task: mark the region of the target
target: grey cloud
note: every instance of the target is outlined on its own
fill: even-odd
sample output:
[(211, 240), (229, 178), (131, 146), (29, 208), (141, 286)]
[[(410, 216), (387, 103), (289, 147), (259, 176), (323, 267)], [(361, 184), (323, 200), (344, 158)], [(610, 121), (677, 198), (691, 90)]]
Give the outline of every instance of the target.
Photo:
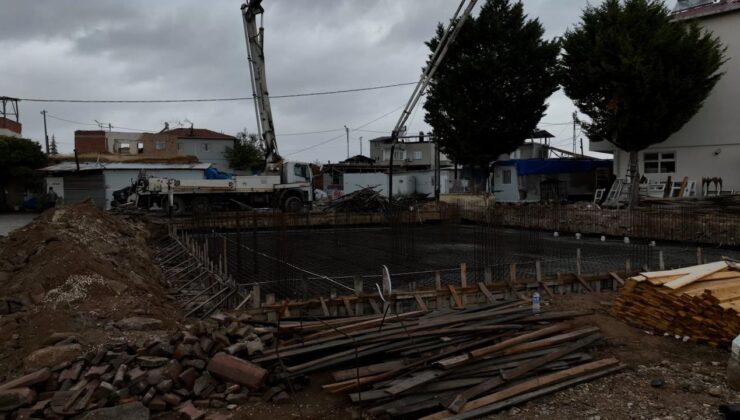
[[(250, 96), (245, 44), (238, 0), (205, 1), (83, 0), (0, 0), (0, 47), (6, 59), (0, 63), (0, 95), (25, 97), (115, 99), (218, 97)], [(431, 38), (438, 22), (446, 23), (458, 2), (450, 0), (359, 1), (353, 0), (264, 0), (268, 82), (272, 95), (360, 87), (417, 80), (429, 52), (423, 43)], [(90, 105), (21, 103), (23, 133), (32, 138), (43, 139), (43, 127), (39, 112), (46, 108), (50, 114), (79, 122), (110, 121), (116, 126), (159, 130), (164, 121), (189, 119), (199, 126), (229, 133), (256, 126), (251, 101), (184, 104), (110, 104)], [(273, 100), (277, 132), (286, 133), (358, 127), (405, 103), (412, 86), (363, 93)], [(545, 24), (548, 38), (558, 36), (576, 21), (587, 0), (526, 0), (525, 11)], [(291, 157), (308, 160), (337, 161), (345, 156), (345, 143), (342, 139)], [(289, 153), (336, 136), (342, 132), (279, 138), (281, 151)], [(71, 151), (74, 130), (92, 127), (49, 119), (50, 132), (55, 133), (63, 151)], [(545, 121), (553, 122), (567, 121), (574, 107), (561, 92), (553, 96)], [(389, 131), (401, 110), (365, 128), (369, 130)], [(351, 133), (353, 153), (359, 152), (358, 137), (371, 138), (380, 134), (360, 131)], [(420, 109), (409, 126), (410, 131), (428, 130)]]

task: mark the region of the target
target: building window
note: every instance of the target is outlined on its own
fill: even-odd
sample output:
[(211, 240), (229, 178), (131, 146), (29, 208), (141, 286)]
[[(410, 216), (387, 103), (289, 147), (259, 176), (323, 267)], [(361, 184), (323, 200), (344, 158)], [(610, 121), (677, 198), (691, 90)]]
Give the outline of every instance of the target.
[(210, 150), (209, 144), (207, 143), (202, 143), (201, 146), (202, 151), (206, 152)]
[(177, 142), (177, 150), (180, 151), (183, 149), (183, 143), (181, 142)]
[(510, 185), (512, 183), (511, 176), (511, 170), (509, 169), (503, 169), (502, 172), (502, 183), (506, 185)]
[(137, 152), (139, 153), (143, 153), (144, 151), (144, 143), (142, 142), (138, 142), (137, 145)]
[(130, 144), (128, 143), (121, 143), (118, 145), (118, 149), (119, 153), (124, 154), (129, 154), (130, 152)]
[(166, 145), (165, 146), (165, 141), (156, 141), (155, 144), (155, 149), (158, 150), (164, 150)]
[(406, 158), (406, 151), (404, 150), (395, 150), (394, 153), (393, 158), (398, 161), (405, 160)]
[(382, 160), (385, 161), (390, 160), (390, 150), (388, 149), (383, 149), (383, 155)]
[(649, 153), (644, 153), (644, 173), (675, 173), (676, 169), (675, 152), (651, 152)]
[(422, 160), (422, 151), (414, 151), (413, 154), (413, 160)]

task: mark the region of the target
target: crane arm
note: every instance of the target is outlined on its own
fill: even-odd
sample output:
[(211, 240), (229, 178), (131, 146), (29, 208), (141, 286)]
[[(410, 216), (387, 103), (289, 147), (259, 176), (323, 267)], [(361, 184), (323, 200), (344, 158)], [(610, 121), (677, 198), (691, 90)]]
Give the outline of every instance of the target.
[(264, 13), (264, 9), (261, 5), (262, 0), (250, 0), (241, 6), (247, 49), (249, 67), (257, 121), (258, 133), (262, 141), (265, 153), (267, 167), (281, 162), (283, 158), (279, 157), (266, 79), (264, 48), (264, 28), (257, 28), (256, 17)]
[[(450, 46), (454, 41), (465, 22), (470, 15), (478, 0), (461, 0), (459, 5), (431, 58), (429, 64), (425, 67), (424, 71), (399, 119), (394, 127), (392, 136), (395, 140), (399, 135), (416, 105), (423, 95), (426, 88), (442, 62)], [(467, 1), (469, 1), (461, 15), (460, 12)]]

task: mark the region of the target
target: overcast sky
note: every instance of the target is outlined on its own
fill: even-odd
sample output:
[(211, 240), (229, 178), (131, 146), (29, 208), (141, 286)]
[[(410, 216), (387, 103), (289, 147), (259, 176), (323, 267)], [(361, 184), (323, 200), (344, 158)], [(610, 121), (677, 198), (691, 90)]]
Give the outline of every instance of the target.
[[(239, 1), (51, 0), (0, 0), (0, 96), (27, 98), (100, 99), (153, 99), (238, 97), (251, 95)], [(448, 20), (459, 2), (455, 0), (264, 0), (268, 86), (272, 95), (356, 88), (417, 81), (429, 50), (422, 44), (432, 36), (438, 22)], [(280, 152), (289, 159), (335, 161), (346, 158), (345, 124), (351, 129), (350, 154), (360, 153), (359, 136), (364, 138), (363, 153), (368, 154), (368, 139), (390, 132), (414, 86), (406, 86), (366, 92), (304, 98), (274, 99), (272, 105)], [(167, 120), (174, 127), (179, 122), (192, 121), (196, 127), (233, 134), (242, 129), (255, 130), (255, 116), (252, 101), (173, 104), (95, 104), (41, 103), (24, 101), (19, 104), (24, 137), (43, 140), (42, 108), (48, 110), (48, 132), (55, 135), (61, 152), (72, 152), (74, 129), (95, 129), (95, 120), (119, 127), (159, 131)], [(544, 23), (547, 38), (554, 38), (576, 23), (587, 0), (525, 0), (526, 13)], [(568, 124), (575, 107), (560, 91), (550, 98), (550, 107), (541, 127), (556, 135), (554, 145), (571, 148), (572, 127)], [(423, 122), (423, 108), (409, 122), (409, 132), (429, 129)], [(295, 135), (302, 132), (331, 131), (322, 133)], [(304, 150), (323, 141), (323, 145)], [(85, 124), (65, 122), (58, 118)]]

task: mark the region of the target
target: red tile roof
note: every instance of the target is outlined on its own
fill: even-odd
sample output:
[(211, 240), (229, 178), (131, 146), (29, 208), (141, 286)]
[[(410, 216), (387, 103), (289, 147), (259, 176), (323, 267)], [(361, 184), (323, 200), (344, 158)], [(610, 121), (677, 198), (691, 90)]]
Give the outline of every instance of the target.
[(176, 136), (178, 138), (191, 138), (202, 139), (225, 140), (235, 140), (235, 137), (223, 133), (219, 133), (211, 130), (198, 128), (178, 128), (162, 132), (162, 134), (168, 134)]

